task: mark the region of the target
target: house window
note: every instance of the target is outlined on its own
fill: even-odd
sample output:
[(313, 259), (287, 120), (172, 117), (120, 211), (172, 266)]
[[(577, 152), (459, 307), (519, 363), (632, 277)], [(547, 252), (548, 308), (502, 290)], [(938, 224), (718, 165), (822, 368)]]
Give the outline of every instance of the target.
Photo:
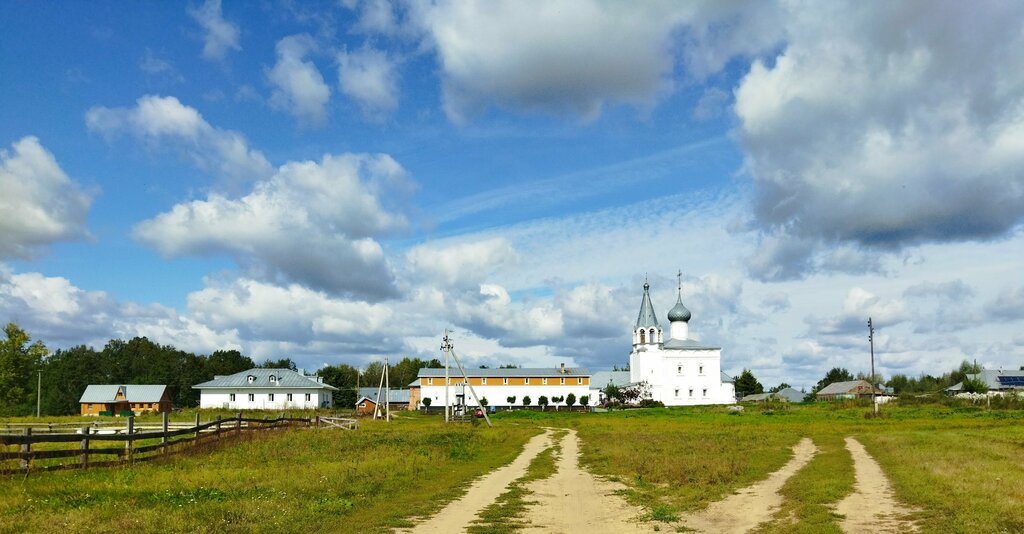
[(677, 387), (674, 391), (674, 395), (675, 397), (679, 397), (679, 390)]
[(702, 396), (707, 397), (707, 390), (706, 388), (702, 390)]
[(542, 384), (545, 385), (548, 383), (548, 379), (546, 378), (542, 378)]
[(91, 411), (93, 410), (93, 406), (92, 404), (88, 404), (87, 407), (88, 410)]
[(306, 393), (305, 396), (305, 401), (309, 402), (311, 399), (311, 395), (310, 393)]
[(274, 400), (274, 395), (273, 393), (269, 393), (268, 396), (268, 401), (273, 402)]
[(427, 384), (430, 385), (434, 384), (433, 383), (433, 378), (428, 378), (427, 380)]
[(277, 381), (277, 377), (274, 375), (269, 375), (269, 381), (273, 383)]
[(508, 383), (508, 378), (503, 378), (503, 384), (507, 385)]
[(481, 380), (481, 384), (487, 384), (487, 379), (486, 377), (482, 377)]
[(691, 387), (688, 391), (689, 396), (692, 397), (693, 397), (693, 390)]
[(286, 399), (289, 403), (290, 402), (293, 400), (293, 394), (291, 393), (287, 393), (286, 395)]
[(702, 363), (699, 367), (699, 374), (703, 374), (704, 372), (704, 368)]
[(578, 384), (583, 384), (583, 379), (584, 378), (580, 377), (576, 380), (578, 380)]
[(564, 378), (560, 378), (560, 384), (565, 384), (565, 378), (563, 377)]
[(677, 374), (681, 374), (680, 375), (683, 373), (683, 369), (682, 365), (678, 365), (677, 368)]
[(229, 396), (229, 401), (233, 402), (236, 400), (236, 396), (235, 393), (230, 393)]
[(248, 375), (247, 378), (248, 383), (254, 383), (255, 379), (255, 376), (251, 375)]
[(524, 379), (524, 384), (528, 384), (527, 385), (530, 383), (530, 377), (529, 379), (528, 377)]
[(248, 400), (250, 403), (254, 402), (254, 395), (255, 394), (251, 393), (249, 394), (248, 395)]

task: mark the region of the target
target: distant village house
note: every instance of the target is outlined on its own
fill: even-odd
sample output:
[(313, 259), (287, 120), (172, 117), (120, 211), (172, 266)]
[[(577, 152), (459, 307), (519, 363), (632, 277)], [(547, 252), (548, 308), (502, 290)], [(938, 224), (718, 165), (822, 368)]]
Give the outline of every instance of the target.
[(146, 412), (171, 412), (172, 404), (166, 385), (89, 385), (80, 398), (81, 414), (95, 416), (109, 416), (131, 414), (140, 414)]
[(333, 407), (333, 392), (338, 389), (323, 382), (323, 378), (318, 376), (307, 376), (302, 370), (255, 368), (225, 376), (217, 376), (212, 380), (192, 386), (200, 391), (200, 408), (215, 408), (245, 410), (250, 409), (309, 409)]

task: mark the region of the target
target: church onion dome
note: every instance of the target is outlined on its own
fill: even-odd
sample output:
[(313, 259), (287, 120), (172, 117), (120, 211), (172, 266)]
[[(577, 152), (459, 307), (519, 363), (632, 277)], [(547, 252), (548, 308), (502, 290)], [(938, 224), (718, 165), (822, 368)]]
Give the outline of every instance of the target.
[(691, 313), (683, 304), (681, 300), (681, 295), (680, 295), (675, 305), (668, 313), (668, 318), (670, 322), (678, 322), (676, 321), (688, 322), (691, 317)]

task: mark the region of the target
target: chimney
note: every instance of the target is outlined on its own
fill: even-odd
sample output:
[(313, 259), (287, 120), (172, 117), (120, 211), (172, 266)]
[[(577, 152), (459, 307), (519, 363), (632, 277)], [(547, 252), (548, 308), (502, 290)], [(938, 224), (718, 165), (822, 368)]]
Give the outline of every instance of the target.
[(560, 371), (563, 375), (566, 371), (564, 362), (560, 364)]

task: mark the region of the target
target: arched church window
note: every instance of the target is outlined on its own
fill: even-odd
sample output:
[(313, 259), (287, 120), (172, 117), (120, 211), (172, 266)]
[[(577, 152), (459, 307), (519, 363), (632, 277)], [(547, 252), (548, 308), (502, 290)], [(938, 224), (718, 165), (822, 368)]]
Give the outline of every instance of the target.
[(644, 330), (640, 330), (639, 335), (640, 333), (640, 343), (642, 344), (646, 343), (645, 338), (645, 332)]
[(655, 342), (655, 331), (652, 327), (649, 332), (650, 339), (652, 343)]

